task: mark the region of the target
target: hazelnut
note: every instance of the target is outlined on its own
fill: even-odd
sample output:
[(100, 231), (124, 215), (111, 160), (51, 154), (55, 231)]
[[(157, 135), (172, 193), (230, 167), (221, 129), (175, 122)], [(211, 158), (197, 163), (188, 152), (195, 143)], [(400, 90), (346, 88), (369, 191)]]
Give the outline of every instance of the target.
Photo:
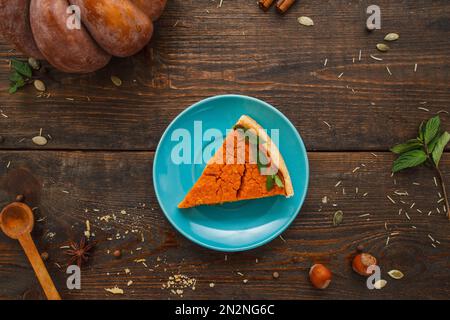
[(376, 265), (378, 263), (377, 262), (376, 258), (371, 255), (367, 253), (362, 253), (357, 255), (356, 255), (352, 263), (352, 267), (355, 272), (363, 276), (368, 276), (372, 274), (367, 271), (368, 267), (372, 265)]
[(121, 250), (115, 250), (113, 253), (114, 257), (119, 258), (120, 258), (122, 254)]
[(46, 252), (42, 252), (41, 255), (42, 260), (44, 261), (48, 260), (49, 256), (50, 255)]
[(331, 281), (332, 275), (329, 269), (327, 269), (324, 265), (320, 264), (316, 264), (311, 267), (311, 268), (309, 272), (310, 280), (314, 286), (315, 287), (319, 289), (324, 289), (328, 287)]
[(274, 279), (278, 279), (279, 277), (279, 273), (277, 272), (273, 272), (273, 277)]

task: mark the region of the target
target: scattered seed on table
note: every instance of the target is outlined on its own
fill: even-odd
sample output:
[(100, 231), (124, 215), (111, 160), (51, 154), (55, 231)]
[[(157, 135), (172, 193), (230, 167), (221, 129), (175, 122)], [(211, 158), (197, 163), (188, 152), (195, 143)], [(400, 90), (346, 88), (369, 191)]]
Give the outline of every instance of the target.
[(376, 48), (381, 52), (386, 52), (390, 49), (388, 45), (381, 43), (380, 43), (376, 45)]
[(43, 81), (39, 80), (34, 80), (33, 84), (36, 89), (37, 90), (41, 92), (45, 92), (46, 91), (46, 87)]
[(115, 76), (111, 76), (111, 80), (114, 85), (118, 87), (120, 87), (122, 85), (122, 81), (119, 77)]
[(28, 63), (32, 69), (37, 70), (41, 69), (40, 68), (40, 64), (39, 61), (38, 61), (34, 58), (30, 57), (28, 60)]
[(370, 55), (371, 58), (377, 61), (383, 61), (383, 59), (373, 55)]
[(307, 26), (313, 26), (314, 24), (313, 20), (310, 18), (306, 16), (302, 16), (298, 18), (298, 22), (302, 25)]
[(48, 141), (44, 136), (38, 135), (40, 136), (36, 136), (32, 138), (32, 142), (37, 145), (40, 146), (45, 146), (48, 142)]
[(396, 33), (390, 33), (386, 35), (384, 39), (386, 41), (395, 41), (399, 39), (399, 35)]

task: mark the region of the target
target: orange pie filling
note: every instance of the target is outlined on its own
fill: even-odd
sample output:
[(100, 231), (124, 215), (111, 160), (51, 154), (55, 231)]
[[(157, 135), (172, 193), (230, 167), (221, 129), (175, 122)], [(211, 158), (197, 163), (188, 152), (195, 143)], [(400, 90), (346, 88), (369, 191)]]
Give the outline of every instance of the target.
[(275, 174), (267, 175), (262, 173), (262, 168), (273, 168), (269, 157), (265, 158), (270, 160), (261, 161), (261, 155), (267, 155), (263, 151), (258, 139), (256, 139), (256, 145), (254, 139), (249, 139), (242, 128), (237, 128), (230, 133), (221, 147), (207, 165), (201, 176), (182, 202), (177, 206), (180, 208), (188, 208), (203, 205), (212, 205), (238, 201), (268, 197), (280, 195), (286, 196), (286, 192), (284, 186), (284, 177), (275, 167)]

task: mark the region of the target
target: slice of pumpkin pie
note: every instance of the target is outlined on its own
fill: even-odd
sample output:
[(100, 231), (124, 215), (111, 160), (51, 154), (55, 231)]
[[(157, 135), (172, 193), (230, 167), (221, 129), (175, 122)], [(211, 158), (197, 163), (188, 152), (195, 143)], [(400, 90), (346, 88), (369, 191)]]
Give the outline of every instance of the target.
[(183, 200), (177, 207), (182, 208), (189, 208), (202, 205), (214, 205), (231, 202), (277, 196), (290, 197), (294, 195), (294, 191), (287, 167), (277, 147), (263, 128), (254, 120), (248, 116), (243, 115), (228, 134), (222, 145), (208, 162), (201, 176)]

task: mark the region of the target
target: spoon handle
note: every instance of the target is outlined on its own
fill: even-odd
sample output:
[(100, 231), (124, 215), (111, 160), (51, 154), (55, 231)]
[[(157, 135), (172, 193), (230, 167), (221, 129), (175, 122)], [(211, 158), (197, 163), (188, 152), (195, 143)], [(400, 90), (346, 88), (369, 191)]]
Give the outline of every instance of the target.
[(28, 233), (22, 236), (18, 239), (25, 252), (25, 253), (29, 260), (48, 300), (62, 300), (56, 288), (38, 251), (33, 240), (32, 241), (31, 235)]

